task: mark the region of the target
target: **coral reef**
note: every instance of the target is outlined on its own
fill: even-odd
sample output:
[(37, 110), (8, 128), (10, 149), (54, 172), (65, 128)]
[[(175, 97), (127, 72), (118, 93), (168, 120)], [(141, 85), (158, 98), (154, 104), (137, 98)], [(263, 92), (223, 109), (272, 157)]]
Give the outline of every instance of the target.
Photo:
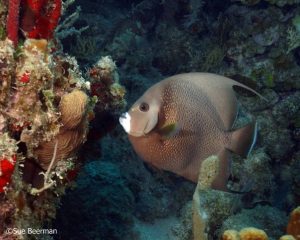
[[(63, 190), (67, 185), (62, 182), (67, 176), (62, 174), (73, 168), (74, 164), (67, 163), (75, 161), (78, 148), (82, 145), (85, 139), (87, 128), (86, 110), (90, 100), (84, 92), (73, 87), (73, 92), (57, 92), (54, 86), (56, 81), (63, 81), (63, 79), (57, 79), (50, 63), (53, 59), (48, 50), (48, 42), (45, 40), (27, 39), (20, 48), (21, 56), (13, 56), (14, 50), (10, 41), (6, 40), (0, 43), (3, 47), (2, 53), (3, 63), (1, 70), (2, 79), (1, 100), (2, 131), (1, 140), (1, 188), (4, 195), (0, 197), (2, 206), (9, 202), (14, 206), (9, 222), (13, 226), (21, 228), (28, 226), (42, 226), (44, 220), (55, 217), (55, 201), (49, 205), (51, 211), (47, 212), (47, 208), (43, 206), (54, 197), (54, 192), (42, 192), (55, 186), (58, 192)], [(83, 102), (82, 112), (75, 115), (74, 111), (65, 110), (64, 99), (77, 92), (82, 92), (74, 98), (71, 105), (77, 103), (76, 108)], [(64, 126), (70, 121), (80, 119), (81, 126), (74, 130), (69, 126)], [(31, 193), (42, 194), (35, 199), (31, 197)], [(63, 167), (56, 162), (59, 160), (66, 163)], [(35, 203), (35, 207), (31, 207), (31, 203)], [(6, 230), (5, 225), (1, 228)], [(78, 79), (73, 79), (76, 83)]]
[[(102, 61), (99, 67), (105, 72), (105, 79), (114, 79), (101, 93), (113, 96), (107, 99), (100, 99), (96, 105), (97, 96), (91, 94), (88, 73), (84, 79), (76, 59), (59, 51), (55, 46), (60, 44), (54, 35), (61, 13), (62, 1), (13, 1), (1, 2), (0, 28), (6, 38), (0, 40), (0, 188), (0, 239), (32, 239), (31, 235), (26, 229), (42, 229), (46, 225), (50, 226), (56, 215), (56, 209), (67, 187), (71, 186), (72, 182), (83, 162), (79, 152), (88, 137), (89, 128), (93, 119), (95, 105), (97, 106), (96, 115), (103, 113), (104, 109), (115, 113), (126, 104), (124, 99), (125, 89), (117, 82), (117, 72), (115, 64), (113, 70), (109, 69), (108, 65), (103, 66)], [(7, 232), (7, 229), (25, 230), (24, 234)], [(20, 35), (20, 25), (25, 35)], [(7, 10), (8, 18), (2, 16)], [(2, 24), (7, 18), (7, 25)], [(53, 239), (50, 232), (48, 238)]]
[[(300, 59), (299, 42), (299, 0), (270, 0), (206, 1), (178, 0), (150, 1), (144, 0), (122, 1), (113, 0), (107, 1), (77, 0), (82, 10), (76, 24), (77, 30), (89, 25), (89, 30), (82, 32), (82, 37), (70, 35), (62, 39), (63, 49), (79, 57), (79, 63), (89, 69), (87, 75), (93, 93), (99, 100), (96, 107), (102, 113), (89, 114), (89, 118), (104, 119), (106, 121), (92, 121), (88, 139), (92, 139), (83, 151), (92, 160), (89, 164), (97, 166), (94, 162), (99, 160), (115, 165), (102, 174), (110, 175), (116, 167), (124, 180), (122, 184), (123, 191), (129, 190), (134, 197), (133, 204), (134, 208), (126, 217), (141, 225), (155, 228), (157, 223), (173, 219), (179, 221), (182, 207), (187, 205), (191, 198), (194, 186), (169, 174), (158, 172), (142, 164), (131, 150), (125, 137), (118, 128), (110, 136), (97, 140), (117, 125), (114, 118), (123, 104), (121, 100), (119, 107), (112, 103), (124, 94), (124, 89), (118, 87), (117, 77), (113, 73), (111, 78), (104, 77), (106, 72), (114, 72), (114, 64), (118, 64), (118, 71), (125, 81), (128, 103), (134, 101), (150, 86), (160, 79), (178, 72), (201, 71), (209, 71), (228, 76), (255, 89), (269, 101), (263, 102), (247, 93), (237, 90), (242, 107), (252, 114), (258, 125), (257, 142), (253, 152), (245, 160), (234, 156), (229, 184), (230, 196), (237, 201), (232, 201), (233, 209), (228, 198), (207, 188), (211, 183), (208, 174), (202, 178), (202, 188), (198, 188), (198, 200), (194, 212), (197, 218), (194, 220), (196, 236), (206, 235), (210, 239), (218, 239), (226, 229), (234, 229), (236, 235), (242, 228), (254, 227), (265, 231), (270, 239), (277, 239), (284, 234), (287, 220), (286, 215), (300, 203), (299, 152), (300, 127), (299, 120)], [(62, 220), (72, 215), (69, 206), (78, 207), (83, 202), (89, 206), (88, 200), (81, 197), (86, 191), (98, 194), (99, 189), (91, 184), (85, 184), (84, 176), (78, 181), (79, 187), (64, 202), (57, 224), (64, 223), (61, 234), (66, 238), (71, 238), (76, 234), (72, 224)], [(112, 193), (112, 197), (105, 198), (105, 207), (96, 207), (97, 211), (107, 219), (111, 219), (111, 211), (117, 216), (123, 216)], [(108, 220), (105, 224), (109, 225), (110, 231), (130, 237), (135, 228), (122, 228), (112, 220)], [(190, 238), (191, 222), (185, 221), (174, 234), (181, 238)], [(88, 225), (96, 215), (89, 216), (92, 207), (86, 210), (81, 208), (82, 215), (86, 217)], [(58, 61), (57, 69), (74, 65), (69, 60)], [(110, 55), (114, 61), (102, 58), (103, 64), (95, 63), (99, 54), (103, 56)], [(93, 233), (98, 239), (107, 238), (107, 231)], [(63, 81), (62, 86), (55, 86), (63, 94), (67, 81)], [(93, 227), (102, 229), (101, 220)], [(243, 116), (238, 116), (237, 121), (245, 121)], [(0, 119), (0, 130), (5, 123)], [(102, 67), (107, 61), (111, 67)], [(109, 190), (108, 184), (100, 187)], [(162, 233), (161, 239), (168, 239)], [(87, 226), (80, 222), (82, 229)], [(144, 240), (142, 235), (135, 238)], [(50, 161), (54, 155), (49, 153)], [(72, 88), (68, 87), (68, 92), (72, 92)], [(25, 74), (23, 80), (28, 81)], [(123, 238), (117, 235), (116, 239)], [(73, 199), (78, 199), (75, 204)]]

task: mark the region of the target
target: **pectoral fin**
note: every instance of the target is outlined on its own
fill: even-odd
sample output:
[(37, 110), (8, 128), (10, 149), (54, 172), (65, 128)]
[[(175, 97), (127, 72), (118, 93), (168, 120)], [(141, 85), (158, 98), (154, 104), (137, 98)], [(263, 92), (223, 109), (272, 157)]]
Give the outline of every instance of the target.
[(167, 124), (160, 128), (158, 131), (160, 133), (164, 139), (169, 139), (175, 136), (179, 131), (179, 127), (177, 123), (169, 123), (171, 124)]

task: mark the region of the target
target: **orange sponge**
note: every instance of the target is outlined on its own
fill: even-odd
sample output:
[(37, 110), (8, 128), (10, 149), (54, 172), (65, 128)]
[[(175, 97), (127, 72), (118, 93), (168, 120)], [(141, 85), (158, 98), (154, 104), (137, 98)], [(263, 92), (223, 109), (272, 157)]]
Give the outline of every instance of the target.
[(256, 228), (250, 227), (246, 228), (244, 228), (239, 232), (238, 232), (234, 230), (228, 230), (223, 233), (222, 240), (268, 240), (268, 237), (266, 233), (262, 230)]
[(291, 235), (285, 235), (281, 237), (280, 238), (279, 240), (297, 240)]
[(294, 209), (290, 215), (290, 217), (287, 228), (287, 234), (292, 235), (296, 240), (300, 240), (300, 206), (295, 209)]
[(227, 230), (223, 233), (222, 240), (237, 240), (241, 239), (239, 237), (239, 233), (235, 230)]
[(268, 237), (266, 233), (262, 230), (251, 227), (247, 227), (249, 228), (245, 228), (240, 231), (239, 234), (241, 240), (268, 240)]

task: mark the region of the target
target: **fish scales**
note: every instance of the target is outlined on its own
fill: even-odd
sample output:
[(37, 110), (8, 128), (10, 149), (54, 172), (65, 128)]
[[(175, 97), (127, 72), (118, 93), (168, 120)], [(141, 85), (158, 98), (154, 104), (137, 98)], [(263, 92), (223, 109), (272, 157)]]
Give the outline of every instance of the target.
[[(174, 172), (180, 175), (194, 161), (192, 171), (200, 168), (201, 161), (214, 153), (219, 152), (224, 145), (225, 141), (225, 136), (223, 124), (207, 96), (204, 93), (200, 94), (201, 90), (192, 83), (179, 81), (175, 80), (166, 84), (163, 96), (163, 102), (167, 102), (170, 104), (164, 104), (159, 119), (158, 128), (162, 127), (161, 124), (171, 124), (175, 122), (179, 123), (180, 131), (177, 135), (170, 139), (166, 139), (162, 140), (160, 135), (154, 131), (147, 136), (147, 141), (141, 141), (141, 139), (134, 137), (130, 137), (130, 141), (134, 142), (135, 149), (144, 160), (159, 168)], [(188, 173), (189, 178), (196, 174)], [(199, 102), (202, 102), (200, 110), (199, 106)], [(198, 123), (200, 118), (203, 124)], [(150, 141), (154, 144), (149, 144)], [(186, 99), (186, 101), (181, 100)]]

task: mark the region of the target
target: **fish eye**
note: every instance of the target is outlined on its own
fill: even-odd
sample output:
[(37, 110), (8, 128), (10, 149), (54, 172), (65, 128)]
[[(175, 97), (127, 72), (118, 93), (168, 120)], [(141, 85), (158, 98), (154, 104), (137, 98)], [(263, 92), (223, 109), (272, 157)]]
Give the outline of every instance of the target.
[(144, 101), (143, 103), (141, 103), (139, 107), (140, 111), (145, 112), (147, 112), (149, 109), (149, 104), (145, 103)]

